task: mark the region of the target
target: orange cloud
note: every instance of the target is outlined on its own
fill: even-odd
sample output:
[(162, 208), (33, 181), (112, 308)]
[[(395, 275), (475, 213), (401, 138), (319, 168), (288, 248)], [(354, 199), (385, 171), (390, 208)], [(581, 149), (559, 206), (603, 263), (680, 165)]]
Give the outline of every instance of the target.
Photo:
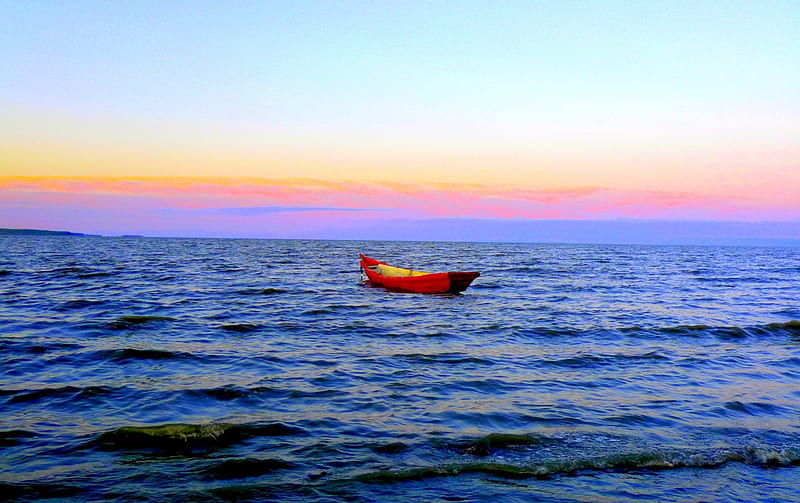
[(0, 177), (0, 202), (31, 207), (69, 206), (97, 210), (114, 205), (134, 208), (199, 210), (240, 207), (239, 216), (248, 214), (246, 208), (257, 208), (250, 213), (269, 213), (265, 208), (308, 208), (325, 211), (362, 209), (398, 212), (407, 218), (582, 219), (612, 219), (616, 218), (733, 220), (790, 220), (800, 218), (800, 201), (793, 205), (771, 205), (755, 199), (714, 197), (709, 195), (682, 192), (614, 190), (598, 187), (585, 187), (545, 190), (537, 190), (470, 184), (380, 183), (300, 179), (143, 177)]

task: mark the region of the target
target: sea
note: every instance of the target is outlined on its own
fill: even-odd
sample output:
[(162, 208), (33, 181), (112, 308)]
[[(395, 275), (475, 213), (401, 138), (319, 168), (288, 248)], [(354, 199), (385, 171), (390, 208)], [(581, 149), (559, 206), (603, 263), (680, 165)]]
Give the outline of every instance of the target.
[[(0, 246), (0, 498), (5, 501), (202, 502), (208, 501), (367, 502), (541, 501), (546, 502), (800, 502), (800, 248), (146, 238), (124, 237), (2, 236)], [(430, 271), (480, 271), (481, 276), (462, 294), (429, 295), (392, 292), (363, 282), (358, 265), (359, 252), (395, 265)]]

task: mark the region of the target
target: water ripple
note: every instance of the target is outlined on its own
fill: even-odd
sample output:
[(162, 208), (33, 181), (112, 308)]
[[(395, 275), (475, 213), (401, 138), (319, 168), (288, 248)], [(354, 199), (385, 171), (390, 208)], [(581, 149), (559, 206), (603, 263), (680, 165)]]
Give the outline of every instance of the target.
[[(767, 501), (800, 499), (796, 484), (800, 461), (800, 283), (800, 257), (794, 249), (682, 247), (160, 239), (0, 237), (0, 454), (4, 462), (0, 491), (9, 500), (65, 499), (134, 501), (193, 500), (380, 501), (518, 500), (571, 501), (693, 500), (686, 488), (700, 486), (710, 501)], [(462, 295), (397, 294), (361, 284), (357, 267), (357, 252), (368, 252), (393, 263), (434, 270), (481, 270), (482, 276)]]

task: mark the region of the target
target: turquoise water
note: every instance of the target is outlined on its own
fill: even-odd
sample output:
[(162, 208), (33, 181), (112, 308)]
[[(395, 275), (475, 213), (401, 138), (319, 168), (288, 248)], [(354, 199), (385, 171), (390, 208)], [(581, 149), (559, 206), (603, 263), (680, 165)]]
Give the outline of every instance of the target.
[[(0, 240), (0, 493), (11, 500), (152, 501), (800, 501), (800, 250), (787, 248), (681, 247), (318, 241), (229, 240), (10, 236)], [(358, 252), (398, 265), (428, 270), (480, 270), (482, 276), (462, 295), (395, 294), (360, 282)]]

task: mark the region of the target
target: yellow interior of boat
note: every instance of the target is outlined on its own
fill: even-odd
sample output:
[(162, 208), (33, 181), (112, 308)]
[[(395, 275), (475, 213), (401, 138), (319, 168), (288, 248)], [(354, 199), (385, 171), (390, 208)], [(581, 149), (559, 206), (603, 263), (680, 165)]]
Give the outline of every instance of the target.
[(392, 277), (410, 277), (427, 275), (431, 273), (421, 271), (413, 270), (391, 266), (383, 264), (379, 264), (375, 266), (370, 266), (370, 269), (374, 270), (383, 276)]

